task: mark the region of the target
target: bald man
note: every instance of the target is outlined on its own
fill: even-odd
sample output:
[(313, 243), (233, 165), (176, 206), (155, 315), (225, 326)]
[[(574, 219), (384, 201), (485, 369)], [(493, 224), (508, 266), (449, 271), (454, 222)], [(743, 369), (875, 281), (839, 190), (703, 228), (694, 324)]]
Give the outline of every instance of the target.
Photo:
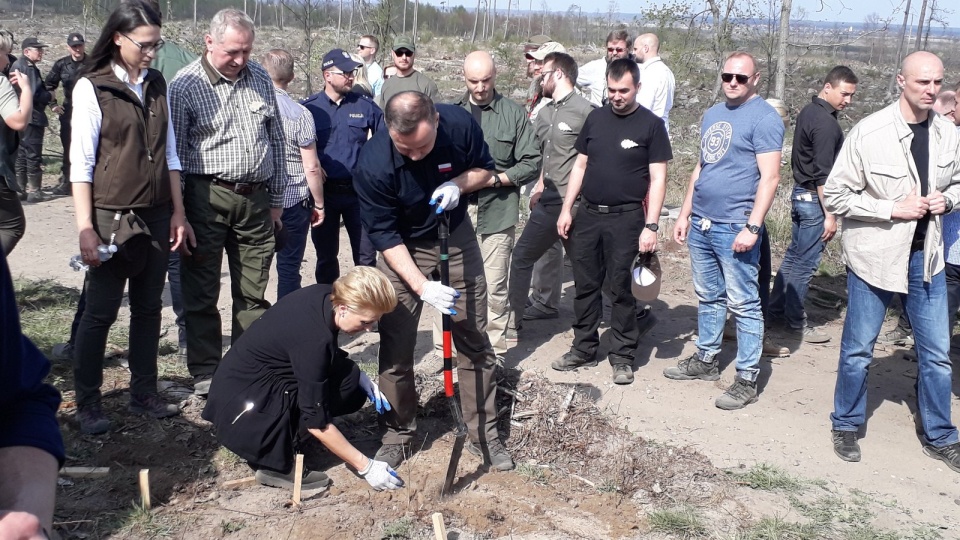
[[(496, 164), (494, 184), (471, 194), (468, 198), (468, 214), (475, 226), (487, 280), (487, 333), (496, 354), (501, 357), (507, 350), (506, 332), (510, 313), (508, 309), (508, 272), (516, 235), (516, 225), (519, 219), (519, 188), (538, 179), (541, 157), (534, 130), (521, 106), (501, 95), (496, 89), (496, 69), (492, 57), (484, 50), (469, 53), (464, 62), (464, 76), (466, 91), (457, 104), (470, 113), (481, 127), (485, 141)], [(434, 329), (435, 348), (439, 351), (440, 330), (435, 322)]]
[(655, 114), (662, 119), (669, 134), (669, 113), (672, 108), (675, 88), (675, 78), (672, 72), (661, 59), (659, 52), (659, 39), (657, 35), (652, 33), (639, 35), (635, 40), (633, 50), (634, 56), (641, 69), (641, 86), (637, 96), (637, 102)]
[(960, 473), (960, 446), (957, 429), (951, 422), (951, 362), (949, 356), (950, 326), (943, 255), (942, 216), (952, 212), (960, 199), (960, 140), (955, 126), (943, 117), (931, 113), (943, 82), (944, 66), (937, 56), (927, 52), (917, 52), (905, 57), (896, 80), (902, 91), (898, 101), (860, 121), (849, 133), (824, 187), (826, 210), (844, 219), (841, 243), (848, 268), (847, 283), (849, 302), (844, 326), (831, 422), (834, 451), (843, 460), (856, 462), (862, 458), (856, 434), (867, 419), (867, 373), (887, 307), (894, 295), (899, 293), (914, 330), (918, 359), (917, 396), (924, 453), (943, 462), (952, 470)]

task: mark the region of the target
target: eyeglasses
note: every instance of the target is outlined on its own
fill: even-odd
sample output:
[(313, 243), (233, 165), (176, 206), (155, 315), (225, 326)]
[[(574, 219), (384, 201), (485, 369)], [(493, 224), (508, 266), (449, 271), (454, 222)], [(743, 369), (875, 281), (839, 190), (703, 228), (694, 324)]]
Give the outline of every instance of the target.
[(354, 71), (350, 72), (328, 70), (329, 73), (339, 75), (345, 78), (353, 78), (355, 77), (355, 73)]
[(415, 53), (412, 51), (405, 49), (399, 49), (401, 50), (394, 51), (394, 55), (398, 57), (413, 57)]
[(372, 49), (376, 47), (361, 44), (357, 44), (357, 48), (362, 50), (367, 49)]
[(137, 46), (141, 53), (146, 54), (159, 51), (165, 44), (164, 40), (161, 39), (154, 43), (143, 44), (131, 38), (125, 34), (121, 33), (121, 35), (132, 43)]
[(546, 79), (547, 76), (557, 71), (559, 71), (555, 69), (551, 70), (543, 71), (542, 70), (540, 74), (543, 79)]
[(752, 76), (752, 75), (737, 74), (729, 73), (721, 73), (721, 80), (725, 83), (730, 83), (735, 77), (738, 84), (742, 85), (747, 83)]
[(622, 53), (626, 51), (626, 49), (624, 48), (616, 47), (607, 47), (607, 52), (610, 53), (616, 52), (617, 53)]

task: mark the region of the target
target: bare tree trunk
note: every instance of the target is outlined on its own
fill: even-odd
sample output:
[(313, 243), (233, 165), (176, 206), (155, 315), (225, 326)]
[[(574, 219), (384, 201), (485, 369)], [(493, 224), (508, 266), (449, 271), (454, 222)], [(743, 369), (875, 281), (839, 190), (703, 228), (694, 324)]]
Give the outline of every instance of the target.
[[(350, 11), (348, 21), (348, 27), (347, 31), (348, 35), (352, 35), (353, 31), (353, 25), (354, 13), (355, 9), (354, 0), (350, 0), (350, 8), (349, 6)], [(339, 46), (339, 41), (338, 44)]]
[(418, 18), (419, 4), (419, 0), (415, 0), (414, 4), (413, 23), (413, 40), (415, 44), (417, 42), (418, 34)]
[(34, 16), (35, 4), (35, 0), (31, 0), (31, 13), (30, 17), (33, 18)]
[(193, 0), (193, 22), (194, 28), (196, 28), (198, 23), (197, 22), (197, 0)]
[(497, 0), (493, 0), (493, 5), (491, 17), (490, 28), (490, 37), (492, 38), (495, 32), (495, 25), (497, 13)]
[(915, 50), (917, 51), (921, 50), (921, 35), (923, 34), (923, 30), (925, 21), (926, 11), (928, 0), (923, 0), (921, 6), (920, 15), (919, 15), (915, 46)]
[(172, 0), (167, 0), (166, 5), (166, 12), (164, 18), (168, 23), (174, 20), (172, 5)]
[(923, 49), (926, 50), (927, 49), (930, 33), (935, 11), (937, 10), (937, 0), (933, 0), (930, 7), (930, 10), (925, 28), (923, 43)]
[(489, 13), (489, 5), (488, 0), (483, 0), (483, 21), (481, 35), (481, 40), (484, 41), (487, 39), (487, 33)]
[(406, 17), (408, 6), (408, 1), (404, 0), (404, 4), (402, 20), (402, 33), (406, 34)]
[(513, 0), (508, 0), (508, 8), (504, 28), (503, 36), (503, 40), (507, 39), (509, 23), (512, 4)]
[[(532, 17), (533, 19), (532, 2), (533, 0), (529, 0), (528, 19), (528, 30), (527, 34), (528, 40), (532, 35)], [(519, 2), (518, 7), (519, 9)]]
[(336, 40), (337, 44), (340, 44), (342, 25), (342, 18), (343, 4), (343, 0), (339, 0), (338, 17)]
[(774, 96), (779, 99), (784, 99), (785, 95), (785, 84), (787, 61), (787, 44), (789, 36), (789, 21), (792, 8), (792, 0), (782, 0), (777, 47), (777, 53), (776, 70), (774, 76), (775, 81)]
[(475, 13), (475, 19), (472, 32), (471, 43), (475, 43), (476, 39), (478, 25), (481, 6), (481, 0), (477, 0), (477, 5)]
[(894, 71), (889, 83), (887, 92), (888, 96), (888, 100), (892, 96), (896, 85), (896, 77), (899, 71), (899, 65), (901, 61), (905, 44), (907, 25), (909, 19), (911, 0), (907, 0), (903, 23), (901, 28), (898, 47), (895, 62)]

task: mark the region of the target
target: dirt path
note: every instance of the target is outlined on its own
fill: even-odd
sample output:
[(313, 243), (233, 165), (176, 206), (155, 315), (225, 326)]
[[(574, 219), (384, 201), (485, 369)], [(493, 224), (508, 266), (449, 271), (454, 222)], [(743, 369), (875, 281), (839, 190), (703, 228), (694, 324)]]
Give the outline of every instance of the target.
[[(841, 493), (865, 493), (887, 510), (876, 518), (877, 525), (895, 530), (908, 530), (921, 523), (936, 525), (944, 538), (960, 538), (960, 476), (923, 454), (914, 428), (916, 364), (903, 359), (900, 350), (878, 350), (869, 381), (869, 416), (865, 439), (861, 440), (864, 458), (856, 465), (840, 461), (831, 451), (829, 424), (841, 326), (838, 313), (815, 309), (810, 315), (834, 339), (825, 346), (804, 346), (787, 358), (763, 361), (761, 401), (738, 412), (725, 412), (715, 408), (712, 402), (733, 378), (732, 347), (727, 346), (721, 357), (723, 378), (719, 383), (669, 381), (662, 376), (661, 370), (695, 351), (696, 311), (685, 250), (664, 254), (666, 281), (661, 299), (654, 308), (660, 323), (645, 337), (637, 355), (636, 382), (627, 388), (611, 385), (608, 364), (572, 373), (554, 372), (548, 364), (567, 350), (573, 337), (570, 331), (572, 282), (567, 282), (560, 320), (528, 322), (523, 330), (519, 346), (508, 352), (506, 364), (540, 372), (554, 382), (587, 384), (600, 390), (598, 405), (613, 413), (621, 424), (644, 438), (677, 446), (692, 446), (720, 468), (748, 467), (761, 463), (775, 464), (792, 474), (809, 479), (822, 479)], [(27, 235), (8, 260), (14, 277), (56, 280), (69, 287), (80, 287), (83, 277), (67, 268), (67, 259), (77, 250), (72, 205), (67, 197), (25, 207), (28, 223)], [(794, 511), (777, 500), (748, 492), (739, 495), (754, 512), (796, 519)], [(430, 318), (421, 322), (418, 352), (429, 354)], [(374, 353), (375, 335), (368, 336), (354, 348), (370, 358)], [(226, 322), (229, 317), (228, 288), (222, 288), (220, 306)], [(953, 408), (955, 421), (960, 415), (960, 389), (955, 382)], [(173, 313), (165, 300), (164, 323), (172, 326)], [(316, 260), (308, 246), (306, 269)], [(313, 282), (310, 272), (304, 272), (304, 284)], [(275, 298), (275, 280), (267, 297)]]

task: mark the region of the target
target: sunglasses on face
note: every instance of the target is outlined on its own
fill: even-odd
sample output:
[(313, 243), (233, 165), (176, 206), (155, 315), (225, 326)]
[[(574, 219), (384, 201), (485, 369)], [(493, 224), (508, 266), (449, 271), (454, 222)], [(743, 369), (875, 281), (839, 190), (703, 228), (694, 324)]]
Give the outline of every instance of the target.
[(747, 83), (752, 75), (737, 74), (729, 73), (721, 73), (721, 80), (725, 83), (730, 83), (735, 77), (738, 84), (742, 85)]
[(373, 46), (369, 46), (361, 44), (357, 44), (357, 48), (362, 50), (366, 49), (370, 49), (374, 48)]
[(618, 53), (622, 53), (626, 51), (626, 49), (625, 48), (615, 47), (617, 48), (611, 47), (607, 47), (607, 52), (610, 53), (614, 53), (614, 52)]
[(400, 49), (402, 50), (394, 51), (394, 54), (398, 57), (411, 57), (411, 59), (414, 55), (414, 52), (404, 49)]

